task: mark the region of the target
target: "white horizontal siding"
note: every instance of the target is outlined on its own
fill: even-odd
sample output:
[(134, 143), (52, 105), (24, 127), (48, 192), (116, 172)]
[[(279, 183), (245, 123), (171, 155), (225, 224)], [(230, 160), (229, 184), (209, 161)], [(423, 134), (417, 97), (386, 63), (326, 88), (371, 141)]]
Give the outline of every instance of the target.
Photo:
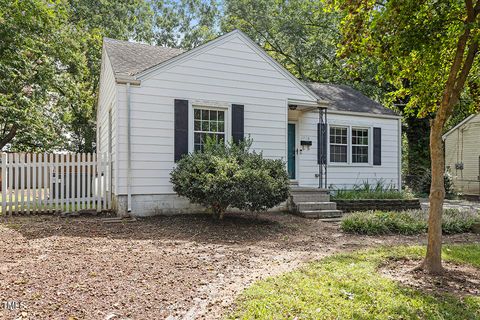
[[(480, 195), (480, 149), (478, 146), (478, 140), (480, 136), (480, 115), (477, 115), (463, 125), (459, 127), (449, 134), (445, 141), (445, 165), (452, 175), (455, 190), (462, 193)], [(463, 163), (463, 169), (457, 169), (455, 165)]]
[[(286, 88), (290, 88), (290, 83), (285, 81), (285, 79), (279, 79), (275, 72), (269, 73), (262, 73), (254, 72), (251, 70), (246, 70), (243, 68), (239, 68), (238, 72), (232, 72), (235, 76), (236, 81), (240, 81), (246, 85), (253, 84), (267, 85), (265, 84)], [(202, 72), (202, 77), (210, 79), (219, 80), (223, 79), (223, 71), (219, 70), (212, 70), (210, 66), (204, 68), (198, 64), (196, 64), (195, 69)], [(176, 74), (181, 77), (182, 76), (190, 76), (191, 67), (186, 65), (176, 66)], [(171, 73), (170, 71), (166, 71), (165, 74)]]
[[(131, 87), (131, 136), (132, 158), (132, 194), (150, 194), (173, 193), (172, 187), (169, 181), (171, 171), (174, 166), (174, 99), (185, 99), (191, 101), (202, 101), (219, 102), (226, 106), (233, 104), (241, 104), (245, 106), (244, 123), (244, 133), (253, 139), (253, 150), (262, 151), (265, 157), (278, 159), (286, 157), (286, 139), (287, 99), (313, 100), (307, 93), (254, 50), (251, 45), (239, 37), (232, 37), (209, 50), (167, 68), (153, 72), (143, 79), (141, 85)], [(126, 194), (127, 178), (127, 123), (125, 86), (118, 85), (120, 110), (124, 110), (119, 115), (119, 181), (120, 194)]]
[[(182, 94), (178, 98), (200, 99), (212, 101), (222, 101), (234, 103), (241, 103), (253, 105), (260, 104), (274, 107), (285, 101), (279, 97), (275, 96), (271, 93), (263, 95), (259, 93), (251, 93), (251, 95), (244, 95), (246, 90), (242, 91), (232, 87), (229, 91), (223, 88), (211, 87), (207, 84), (201, 85), (193, 85), (178, 83), (175, 85), (169, 85), (165, 88), (143, 87), (144, 86), (138, 88), (132, 87), (132, 104), (144, 104), (144, 106), (139, 106), (139, 110), (147, 110), (153, 103), (158, 107), (163, 107), (155, 103), (158, 96), (172, 99), (175, 95)], [(169, 110), (172, 114), (173, 114), (173, 110)], [(208, 82), (206, 79), (204, 83)]]
[[(396, 187), (398, 186), (399, 173), (398, 134), (398, 120), (370, 117), (361, 117), (357, 116), (328, 113), (328, 125), (340, 125), (366, 127), (380, 127), (382, 130), (382, 147), (381, 156), (382, 164), (378, 166), (368, 165), (348, 164), (344, 165), (332, 164), (328, 164), (328, 185), (334, 188), (351, 188), (355, 185), (367, 181), (374, 184), (377, 180), (382, 180), (387, 184), (391, 184)], [(300, 185), (314, 187), (319, 185), (318, 177), (314, 176), (320, 171), (317, 162), (317, 132), (318, 114), (315, 110), (311, 112), (300, 114), (297, 120), (299, 125), (298, 140), (312, 140), (312, 147), (308, 150), (303, 151), (299, 154), (298, 167), (298, 179)], [(373, 143), (370, 138), (371, 147), (373, 147)], [(370, 153), (370, 161), (373, 160)]]
[[(117, 174), (116, 170), (117, 160), (116, 156), (117, 152), (117, 124), (116, 120), (117, 114), (117, 92), (114, 74), (108, 57), (103, 50), (102, 57), (101, 74), (100, 78), (98, 103), (97, 124), (97, 153), (102, 154), (108, 152), (109, 123), (109, 110), (111, 110), (112, 124), (112, 135), (111, 139), (112, 147), (112, 181), (115, 181)], [(116, 183), (112, 183), (112, 189), (115, 194), (117, 191), (117, 187)]]
[[(253, 139), (252, 149), (263, 152), (265, 157), (277, 159), (286, 159), (287, 99), (312, 100), (308, 95), (288, 78), (269, 63), (264, 57), (259, 55), (242, 38), (232, 38), (207, 51), (193, 56), (186, 60), (150, 74), (143, 80), (140, 86), (131, 86), (131, 100), (132, 194), (136, 195), (173, 193), (172, 187), (169, 181), (171, 171), (174, 166), (174, 99), (185, 99), (191, 102), (206, 101), (229, 106), (234, 103), (245, 105), (244, 132)], [(352, 116), (329, 113), (329, 123), (382, 128), (382, 166), (329, 166), (328, 183), (337, 188), (344, 187), (348, 188), (367, 180), (372, 183), (380, 179), (397, 186), (398, 180), (398, 121), (394, 119), (386, 119)], [(302, 114), (298, 118), (298, 140), (312, 140), (312, 147), (298, 155), (298, 178), (300, 185), (318, 187), (318, 171), (316, 146), (318, 114), (314, 111)], [(118, 186), (119, 194), (126, 194), (127, 178), (127, 119), (125, 85), (117, 85), (118, 107)]]

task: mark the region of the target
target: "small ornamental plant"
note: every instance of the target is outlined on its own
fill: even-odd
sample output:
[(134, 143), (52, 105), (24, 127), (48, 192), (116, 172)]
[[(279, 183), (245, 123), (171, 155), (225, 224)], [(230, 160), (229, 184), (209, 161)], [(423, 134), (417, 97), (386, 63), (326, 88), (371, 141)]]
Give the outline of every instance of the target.
[(186, 197), (193, 203), (199, 204), (207, 208), (212, 212), (214, 219), (222, 219), (228, 207), (232, 207), (251, 212), (265, 211), (278, 205), (287, 200), (289, 191), (289, 182), (285, 164), (282, 160), (265, 159), (262, 154), (250, 150), (252, 140), (248, 139), (237, 144), (229, 143), (219, 143), (214, 139), (207, 138), (203, 150), (185, 155), (177, 164), (171, 174), (170, 180), (173, 185), (173, 189), (178, 195)]

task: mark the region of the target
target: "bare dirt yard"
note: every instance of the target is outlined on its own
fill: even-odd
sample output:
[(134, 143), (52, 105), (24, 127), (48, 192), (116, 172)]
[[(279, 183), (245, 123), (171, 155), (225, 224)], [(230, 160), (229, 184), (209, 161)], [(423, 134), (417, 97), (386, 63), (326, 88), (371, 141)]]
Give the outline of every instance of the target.
[[(62, 218), (57, 216), (20, 216), (0, 224), (0, 282), (0, 319), (218, 319), (228, 314), (237, 295), (256, 280), (291, 270), (306, 262), (338, 252), (383, 245), (414, 244), (424, 243), (426, 236), (392, 236), (376, 237), (345, 234), (340, 231), (339, 224), (304, 219), (293, 215), (277, 213), (273, 214), (261, 214), (258, 218), (252, 215), (227, 215), (224, 221), (215, 222), (205, 215), (164, 216), (142, 219), (135, 222), (107, 224), (99, 217), (86, 216)], [(480, 235), (465, 234), (445, 237), (445, 242), (480, 242)]]

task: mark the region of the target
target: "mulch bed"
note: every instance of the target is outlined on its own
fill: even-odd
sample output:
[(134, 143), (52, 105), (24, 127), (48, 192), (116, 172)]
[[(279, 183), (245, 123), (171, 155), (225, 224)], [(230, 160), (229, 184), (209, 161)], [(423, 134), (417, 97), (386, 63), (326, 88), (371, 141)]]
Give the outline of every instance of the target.
[[(342, 234), (338, 224), (305, 219), (287, 214), (272, 214), (250, 215), (230, 214), (222, 222), (215, 222), (205, 215), (162, 216), (122, 223), (103, 223), (100, 216), (61, 217), (55, 216), (19, 216), (0, 224), (0, 285), (1, 319), (218, 319), (228, 313), (237, 295), (256, 280), (292, 270), (304, 263), (336, 252), (354, 250), (368, 246), (419, 243), (424, 241), (425, 236), (396, 236), (374, 237)], [(468, 234), (446, 237), (445, 242), (480, 241), (480, 236)], [(6, 302), (20, 302), (20, 308), (7, 309)]]

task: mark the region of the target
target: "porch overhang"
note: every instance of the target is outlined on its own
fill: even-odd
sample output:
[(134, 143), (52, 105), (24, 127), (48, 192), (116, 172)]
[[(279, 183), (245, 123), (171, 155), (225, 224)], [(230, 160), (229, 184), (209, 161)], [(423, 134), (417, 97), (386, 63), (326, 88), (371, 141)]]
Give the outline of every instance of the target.
[(302, 100), (296, 99), (288, 99), (288, 106), (290, 110), (296, 110), (301, 112), (305, 112), (315, 110), (319, 108), (328, 109), (330, 102), (325, 100), (318, 99), (317, 101)]
[[(316, 101), (308, 100), (288, 99), (288, 119), (293, 121), (306, 112), (314, 112), (318, 113), (317, 134), (317, 146), (316, 144), (317, 155), (318, 173), (315, 175), (318, 180), (318, 188), (326, 189), (328, 184), (327, 179), (327, 134), (327, 113), (331, 102), (329, 101), (318, 99)], [(311, 142), (313, 139), (308, 138)], [(289, 150), (286, 154), (290, 154)], [(296, 157), (294, 153), (292, 157)]]

